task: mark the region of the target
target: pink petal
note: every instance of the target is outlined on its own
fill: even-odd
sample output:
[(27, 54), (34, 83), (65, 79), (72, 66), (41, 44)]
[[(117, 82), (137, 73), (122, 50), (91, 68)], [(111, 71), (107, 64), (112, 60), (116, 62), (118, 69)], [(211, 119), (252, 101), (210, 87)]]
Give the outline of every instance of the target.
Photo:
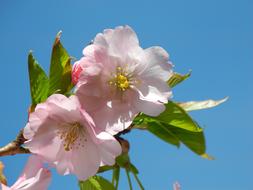
[(54, 165), (56, 168), (59, 174), (63, 175), (67, 175), (71, 173), (72, 173), (73, 169), (73, 165), (71, 161), (72, 159), (72, 151), (65, 151), (64, 146), (63, 148), (63, 144), (61, 144), (61, 146), (55, 160)]
[(41, 168), (34, 177), (33, 177), (21, 182), (16, 186), (11, 187), (11, 189), (16, 190), (45, 190), (47, 189), (49, 184), (51, 180), (51, 174), (48, 169), (43, 169)]
[(48, 106), (48, 110), (50, 114), (50, 118), (54, 119), (56, 121), (65, 121), (68, 123), (70, 123), (78, 121), (80, 117), (79, 108), (81, 107), (78, 100), (76, 96), (72, 96), (68, 98), (66, 96), (59, 94), (54, 94), (48, 98), (46, 103)]
[(80, 148), (74, 151), (73, 152), (72, 156), (73, 170), (72, 172), (76, 175), (79, 180), (85, 180), (92, 176), (96, 174), (100, 164), (101, 160), (99, 153), (97, 149), (97, 146), (89, 140), (87, 140), (87, 142), (83, 148)]
[(95, 122), (96, 126), (102, 130), (106, 130), (110, 134), (114, 135), (123, 130), (128, 128), (131, 124), (134, 118), (138, 112), (134, 109), (135, 108), (127, 103), (123, 103), (119, 101), (111, 101), (113, 102), (108, 102), (108, 104), (96, 111), (93, 116), (93, 113), (91, 114), (93, 117)]
[(146, 77), (146, 78), (153, 77), (159, 78), (165, 82), (171, 77), (172, 73), (172, 66), (169, 62), (169, 56), (168, 54), (163, 48), (159, 47), (150, 47), (152, 48), (145, 49), (145, 56), (144, 61), (148, 62), (147, 63), (147, 66), (142, 75)]
[(17, 181), (11, 188), (13, 190), (46, 190), (51, 180), (51, 175), (50, 171), (44, 168), (43, 167), (42, 160), (38, 157), (33, 155), (32, 157), (31, 155), (25, 167), (23, 172)]
[(137, 100), (135, 105), (136, 109), (140, 110), (139, 111), (151, 116), (157, 116), (165, 110), (165, 107), (163, 103), (156, 102), (152, 102), (142, 97), (143, 98), (141, 98)]
[(100, 140), (101, 141), (99, 145), (98, 146), (99, 151), (101, 155), (103, 165), (113, 165), (115, 162), (115, 158), (120, 155), (122, 151), (121, 146), (117, 140), (111, 135), (105, 132), (102, 132), (97, 135), (97, 136)]
[[(91, 113), (100, 109), (106, 105), (106, 101), (103, 98), (95, 96), (91, 96), (85, 95), (81, 89), (80, 87), (80, 91), (79, 89), (76, 94), (79, 98), (82, 103), (82, 109), (88, 110), (86, 111), (89, 113)], [(85, 88), (85, 87), (86, 86), (82, 87)]]
[(109, 50), (112, 55), (115, 55), (120, 54), (125, 56), (128, 52), (130, 52), (136, 50), (134, 49), (139, 47), (139, 42), (136, 34), (132, 29), (131, 27), (127, 26), (122, 26), (118, 27), (113, 30), (111, 29), (105, 30), (103, 34), (98, 34), (95, 39), (94, 42), (95, 45), (99, 45), (106, 48), (109, 48)]
[[(32, 139), (29, 140), (24, 143), (24, 146), (30, 150), (33, 153), (37, 154), (41, 156), (45, 159), (49, 161), (52, 160), (50, 161), (54, 160), (60, 148), (62, 141), (57, 135), (57, 128), (54, 126), (57, 124), (53, 123), (47, 123), (47, 124), (39, 128), (38, 132), (37, 130), (36, 132)], [(24, 131), (24, 135), (26, 139), (26, 135), (30, 129), (27, 127), (25, 127)]]
[(25, 176), (26, 178), (30, 178), (35, 176), (38, 171), (42, 168), (43, 168), (43, 163), (40, 157), (33, 155), (29, 157), (26, 165), (21, 175), (21, 176)]
[(138, 86), (136, 87), (135, 87), (141, 99), (144, 99), (148, 101), (154, 102), (167, 103), (169, 98), (172, 96), (172, 93), (170, 89), (167, 84), (159, 79), (152, 79), (154, 80), (149, 80), (144, 82)]

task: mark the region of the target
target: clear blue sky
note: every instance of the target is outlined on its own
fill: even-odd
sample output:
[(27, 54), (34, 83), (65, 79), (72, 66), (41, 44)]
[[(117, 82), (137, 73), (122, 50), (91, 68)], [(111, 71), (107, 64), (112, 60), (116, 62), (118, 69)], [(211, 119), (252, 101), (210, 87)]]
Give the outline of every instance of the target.
[[(27, 53), (31, 48), (43, 67), (48, 70), (52, 44), (55, 36), (59, 29), (63, 31), (62, 40), (64, 45), (72, 56), (80, 58), (83, 47), (99, 32), (104, 29), (127, 24), (133, 27), (136, 31), (143, 47), (159, 45), (165, 48), (170, 54), (176, 71), (184, 73), (191, 69), (193, 70), (192, 78), (174, 89), (174, 99), (178, 101), (201, 100), (212, 98), (217, 99), (230, 96), (229, 101), (221, 106), (213, 109), (192, 113), (193, 117), (205, 128), (208, 153), (216, 157), (215, 161), (204, 160), (191, 152), (183, 146), (179, 149), (165, 143), (145, 132), (135, 131), (127, 137), (131, 143), (131, 155), (133, 161), (140, 171), (140, 176), (147, 190), (170, 190), (173, 182), (177, 180), (182, 184), (182, 190), (253, 190), (252, 174), (253, 166), (253, 142), (252, 138), (253, 132), (252, 116), (253, 110), (253, 71), (253, 0), (169, 0), (143, 1), (129, 0), (125, 1), (115, 0), (45, 0), (41, 1), (27, 0), (0, 0), (0, 44), (1, 72), (0, 76), (1, 84), (0, 102), (1, 108), (0, 145), (3, 145), (13, 139), (18, 131), (25, 125), (27, 118), (27, 109), (30, 103), (27, 66)], [(15, 181), (22, 169), (27, 157), (22, 155), (11, 157), (0, 158), (6, 165), (5, 172), (11, 184)], [(49, 190), (78, 190), (76, 178), (72, 176), (61, 177), (54, 172), (53, 181)], [(128, 190), (127, 183), (123, 174), (119, 190)]]

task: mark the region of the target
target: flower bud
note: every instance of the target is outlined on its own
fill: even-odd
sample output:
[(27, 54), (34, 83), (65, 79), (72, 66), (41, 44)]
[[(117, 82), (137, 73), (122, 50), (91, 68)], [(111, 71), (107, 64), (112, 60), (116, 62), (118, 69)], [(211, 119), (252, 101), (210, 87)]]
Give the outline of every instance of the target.
[(80, 75), (83, 70), (84, 69), (80, 66), (79, 62), (77, 62), (73, 65), (72, 74), (72, 83), (76, 85), (79, 79)]

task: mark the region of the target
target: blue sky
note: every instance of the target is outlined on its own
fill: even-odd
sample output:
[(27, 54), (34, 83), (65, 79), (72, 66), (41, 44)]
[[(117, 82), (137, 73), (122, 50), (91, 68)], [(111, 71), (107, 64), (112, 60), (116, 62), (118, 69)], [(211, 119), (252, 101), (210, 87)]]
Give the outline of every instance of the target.
[[(142, 46), (147, 47), (154, 45), (159, 45), (163, 47), (169, 52), (177, 72), (186, 73), (189, 69), (193, 70), (192, 77), (184, 83), (174, 89), (174, 99), (178, 101), (213, 99), (217, 99), (229, 96), (229, 101), (217, 108), (192, 113), (192, 115), (205, 129), (208, 153), (217, 159), (213, 161), (204, 160), (191, 152), (183, 146), (179, 150), (142, 131), (134, 131), (127, 136), (131, 144), (131, 159), (140, 171), (140, 177), (147, 190), (163, 190), (172, 189), (172, 183), (177, 180), (182, 184), (182, 190), (253, 190), (252, 174), (253, 144), (252, 138), (253, 130), (252, 120), (253, 106), (252, 96), (253, 88), (252, 84), (253, 56), (253, 1), (249, 0), (151, 0), (142, 1), (96, 0), (53, 0), (36, 1), (32, 0), (21, 1), (17, 0), (0, 0), (0, 29), (1, 85), (0, 102), (1, 108), (0, 145), (3, 145), (13, 139), (18, 131), (24, 126), (27, 120), (27, 109), (30, 103), (27, 67), (27, 53), (31, 48), (40, 64), (48, 71), (52, 43), (56, 34), (59, 30), (63, 30), (62, 41), (71, 56), (80, 58), (83, 47), (99, 32), (104, 29), (127, 24), (134, 28), (138, 35)], [(18, 156), (0, 158), (6, 165), (5, 172), (10, 184), (14, 182), (20, 173), (28, 155), (16, 155)], [(59, 176), (54, 171), (53, 180), (49, 190), (77, 190), (77, 182), (74, 176)], [(128, 190), (126, 178), (123, 174), (119, 190)]]

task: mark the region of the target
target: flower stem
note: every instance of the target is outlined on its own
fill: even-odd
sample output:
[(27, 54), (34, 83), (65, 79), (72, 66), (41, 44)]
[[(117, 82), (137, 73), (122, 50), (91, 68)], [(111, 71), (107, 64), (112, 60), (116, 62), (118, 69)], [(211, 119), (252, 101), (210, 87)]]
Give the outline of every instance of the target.
[(141, 190), (144, 190), (144, 188), (139, 178), (138, 179), (138, 175), (135, 173), (133, 173), (134, 176)]
[(130, 190), (133, 190), (131, 179), (129, 173), (130, 172), (126, 169), (125, 169), (128, 181)]
[(117, 190), (118, 189), (119, 181), (120, 173), (120, 169), (119, 167), (117, 172), (119, 173), (117, 173), (116, 182), (115, 189)]

